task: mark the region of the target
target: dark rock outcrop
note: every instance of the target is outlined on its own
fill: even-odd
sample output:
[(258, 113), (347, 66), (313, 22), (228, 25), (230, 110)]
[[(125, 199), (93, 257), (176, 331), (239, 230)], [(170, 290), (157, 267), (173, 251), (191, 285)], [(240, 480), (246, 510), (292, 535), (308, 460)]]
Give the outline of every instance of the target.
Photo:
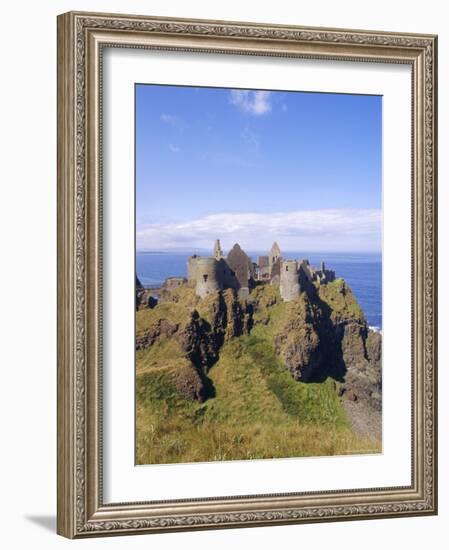
[(370, 362), (374, 365), (380, 367), (381, 363), (382, 351), (382, 337), (380, 333), (369, 329), (368, 335), (366, 341), (366, 347), (367, 357)]
[(179, 340), (182, 349), (185, 354), (198, 369), (202, 369), (206, 372), (217, 359), (219, 346), (210, 324), (205, 320), (200, 317), (197, 310), (193, 310), (189, 322), (179, 334)]
[(343, 339), (343, 357), (347, 370), (344, 381), (340, 389), (341, 395), (353, 401), (363, 401), (376, 410), (380, 411), (382, 406), (382, 380), (381, 357), (381, 335), (370, 330), (366, 329), (360, 332), (356, 330), (350, 325), (345, 328), (345, 333)]
[(179, 335), (182, 348), (195, 365), (200, 366), (207, 371), (218, 359), (219, 350), (225, 341), (249, 333), (252, 326), (252, 309), (250, 305), (241, 302), (232, 290), (222, 291), (209, 298), (208, 306), (205, 314), (209, 320), (202, 318), (196, 308), (191, 312), (189, 321)]
[(208, 396), (208, 384), (206, 384), (198, 369), (192, 364), (188, 365), (182, 366), (177, 373), (174, 382), (177, 391), (185, 398), (202, 402), (206, 400)]
[(136, 334), (136, 350), (139, 350), (147, 348), (154, 344), (154, 342), (162, 337), (169, 337), (176, 333), (179, 328), (179, 324), (172, 324), (164, 318), (160, 318), (154, 327), (147, 329), (149, 330), (142, 331)]
[(296, 380), (309, 381), (317, 377), (320, 373), (323, 362), (323, 350), (317, 328), (319, 313), (315, 312), (308, 300), (307, 295), (303, 294), (298, 300), (287, 304), (284, 317), (275, 336), (274, 341), (276, 350)]

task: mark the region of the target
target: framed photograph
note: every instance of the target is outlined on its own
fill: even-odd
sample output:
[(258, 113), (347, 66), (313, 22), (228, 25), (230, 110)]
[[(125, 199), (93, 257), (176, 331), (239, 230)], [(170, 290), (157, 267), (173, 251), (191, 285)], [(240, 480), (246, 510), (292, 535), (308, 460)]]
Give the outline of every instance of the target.
[(96, 536), (437, 514), (436, 359), (437, 344), (436, 125), (436, 36), (426, 35), (70, 12), (58, 17), (58, 533), (69, 538)]

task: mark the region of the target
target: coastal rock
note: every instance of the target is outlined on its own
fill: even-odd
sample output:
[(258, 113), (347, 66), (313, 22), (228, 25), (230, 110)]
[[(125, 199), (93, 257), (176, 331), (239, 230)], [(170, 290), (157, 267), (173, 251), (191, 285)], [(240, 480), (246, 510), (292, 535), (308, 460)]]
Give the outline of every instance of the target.
[(367, 336), (367, 329), (366, 324), (361, 320), (359, 323), (352, 320), (348, 320), (347, 322), (337, 325), (337, 334), (342, 334), (341, 343), (341, 349), (344, 363), (347, 370), (365, 364), (366, 360), (366, 352), (365, 343)]
[(313, 308), (308, 296), (304, 293), (298, 299), (287, 304), (284, 315), (274, 339), (276, 350), (295, 379), (305, 382), (313, 380), (320, 376), (323, 363), (323, 349), (320, 345), (320, 339), (317, 329), (321, 312), (317, 308)]
[(303, 382), (312, 380), (320, 367), (320, 361), (321, 355), (319, 351), (319, 339), (317, 334), (311, 325), (304, 327), (298, 332), (289, 338), (280, 337), (278, 336), (275, 342), (282, 358), (295, 379)]
[(175, 386), (177, 390), (184, 398), (201, 402), (205, 401), (208, 396), (207, 387), (196, 367), (191, 363), (188, 365), (182, 366), (178, 371), (174, 379)]
[(239, 300), (235, 293), (231, 291), (224, 292), (224, 302), (226, 319), (225, 336), (226, 341), (250, 332), (253, 324), (252, 317), (252, 307), (244, 300)]
[[(343, 359), (345, 363), (346, 371), (344, 382), (341, 387), (340, 391), (344, 398), (360, 401), (366, 403), (375, 410), (380, 411), (382, 406), (381, 391), (381, 335), (362, 327), (358, 327), (353, 324), (345, 325), (345, 333), (342, 341)], [(353, 395), (357, 399), (351, 399)]]
[(224, 342), (236, 337), (249, 333), (253, 325), (253, 321), (252, 317), (253, 309), (252, 305), (245, 300), (239, 299), (236, 291), (229, 289), (211, 294), (204, 299), (202, 305), (201, 316), (209, 322), (211, 331), (215, 337), (217, 346), (220, 347)]
[(197, 310), (193, 310), (191, 314), (189, 322), (179, 335), (179, 340), (181, 347), (185, 354), (197, 368), (202, 368), (206, 370), (217, 360), (219, 347), (210, 325), (208, 322), (201, 318)]
[(366, 348), (368, 360), (375, 365), (380, 365), (381, 361), (382, 351), (382, 338), (381, 333), (373, 330), (369, 330), (367, 339), (366, 340)]
[(148, 330), (141, 331), (136, 334), (136, 350), (139, 350), (147, 348), (154, 344), (154, 342), (162, 337), (169, 337), (176, 333), (179, 328), (179, 324), (172, 324), (167, 320), (161, 317), (153, 327), (146, 329)]
[(341, 377), (340, 394), (343, 398), (357, 403), (361, 406), (367, 406), (379, 411), (381, 407), (381, 334), (368, 329), (365, 317), (350, 288), (343, 280), (340, 279), (319, 288), (319, 297), (323, 304), (328, 308), (330, 319), (334, 328), (335, 344), (334, 358), (341, 361)]

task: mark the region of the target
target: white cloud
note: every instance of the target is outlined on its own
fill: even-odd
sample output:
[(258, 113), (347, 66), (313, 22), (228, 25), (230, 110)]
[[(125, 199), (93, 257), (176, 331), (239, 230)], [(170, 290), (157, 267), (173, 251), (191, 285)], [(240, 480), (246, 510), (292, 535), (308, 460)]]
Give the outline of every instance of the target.
[(268, 214), (258, 213), (219, 213), (181, 222), (145, 224), (137, 227), (137, 249), (142, 250), (168, 250), (176, 248), (194, 249), (201, 248), (210, 249), (215, 238), (220, 238), (224, 248), (229, 249), (236, 241), (248, 250), (268, 250), (274, 240), (278, 241), (282, 250), (303, 251), (379, 251), (381, 246), (381, 211), (376, 209), (345, 210), (341, 209), (301, 210)]
[(172, 145), (174, 144), (169, 143), (168, 145), (168, 149), (169, 148), (171, 152), (176, 153), (180, 152), (180, 148), (176, 146)]
[(252, 115), (259, 116), (270, 112), (272, 108), (270, 101), (271, 92), (265, 91), (232, 90), (230, 91), (230, 103), (234, 105), (242, 111)]

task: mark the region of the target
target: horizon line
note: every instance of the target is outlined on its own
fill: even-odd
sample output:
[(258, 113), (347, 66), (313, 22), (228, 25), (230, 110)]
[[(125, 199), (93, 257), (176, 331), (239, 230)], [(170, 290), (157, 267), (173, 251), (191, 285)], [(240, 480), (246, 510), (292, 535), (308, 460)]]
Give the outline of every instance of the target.
[[(285, 249), (280, 252), (290, 253), (288, 252), (327, 253), (325, 254), (334, 253), (349, 253), (382, 254), (383, 250), (362, 250), (358, 249), (350, 250), (336, 250), (314, 249)], [(136, 253), (180, 253), (192, 251), (199, 251), (210, 252), (212, 255), (214, 250), (207, 248), (192, 247), (190, 248), (157, 249), (135, 249)], [(262, 249), (252, 248), (245, 248), (250, 252), (262, 252)], [(269, 254), (269, 248), (266, 253)]]

